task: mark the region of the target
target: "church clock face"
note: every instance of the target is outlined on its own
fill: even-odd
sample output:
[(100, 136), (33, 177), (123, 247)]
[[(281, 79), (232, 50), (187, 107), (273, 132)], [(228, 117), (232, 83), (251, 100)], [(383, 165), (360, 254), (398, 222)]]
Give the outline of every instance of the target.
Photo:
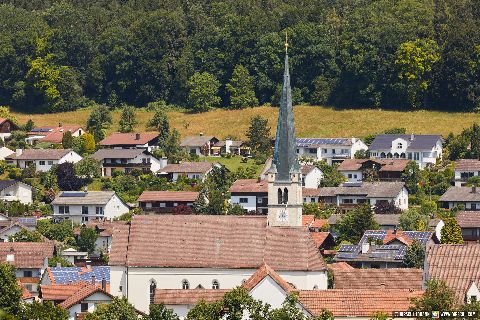
[(278, 211), (277, 218), (278, 221), (284, 222), (288, 221), (288, 211), (285, 209), (281, 209), (283, 210)]

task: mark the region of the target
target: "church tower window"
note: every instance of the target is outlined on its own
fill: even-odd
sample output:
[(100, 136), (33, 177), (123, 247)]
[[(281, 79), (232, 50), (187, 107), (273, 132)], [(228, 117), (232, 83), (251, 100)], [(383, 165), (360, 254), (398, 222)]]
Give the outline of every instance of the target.
[(283, 197), (283, 204), (287, 204), (288, 202), (288, 189), (286, 188), (284, 188)]
[(282, 204), (283, 202), (283, 197), (281, 188), (278, 188), (278, 204)]
[(212, 283), (212, 289), (219, 290), (217, 289), (221, 289), (220, 288), (218, 280), (213, 280)]

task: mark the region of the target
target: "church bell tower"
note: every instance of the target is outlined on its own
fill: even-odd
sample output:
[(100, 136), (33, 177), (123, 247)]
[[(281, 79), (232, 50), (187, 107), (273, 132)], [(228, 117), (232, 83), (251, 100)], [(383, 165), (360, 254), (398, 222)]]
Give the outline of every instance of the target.
[(288, 42), (286, 38), (285, 49), (285, 62), (283, 82), (278, 121), (277, 125), (274, 154), (272, 164), (268, 172), (268, 222), (270, 226), (302, 226), (302, 215), (303, 203), (301, 175), (300, 166), (297, 158), (294, 119), (288, 59)]

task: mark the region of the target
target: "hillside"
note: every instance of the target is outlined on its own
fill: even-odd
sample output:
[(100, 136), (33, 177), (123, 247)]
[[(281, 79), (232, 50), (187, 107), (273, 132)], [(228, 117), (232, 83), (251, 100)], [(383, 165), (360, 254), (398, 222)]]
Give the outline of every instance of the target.
[[(404, 127), (409, 132), (420, 134), (441, 134), (445, 136), (450, 132), (457, 133), (479, 119), (476, 113), (453, 113), (433, 111), (418, 111), (408, 112), (377, 110), (372, 109), (338, 110), (326, 107), (296, 106), (295, 113), (297, 136), (302, 137), (361, 137), (395, 127)], [(201, 132), (223, 138), (230, 136), (236, 138), (243, 138), (249, 124), (249, 119), (257, 114), (269, 119), (273, 135), (278, 109), (274, 107), (258, 107), (241, 110), (225, 110), (219, 109), (199, 114), (193, 114), (176, 111), (169, 112), (169, 118), (172, 126), (178, 129), (182, 136), (199, 134)], [(24, 123), (31, 118), (37, 126), (48, 125), (54, 125), (60, 122), (64, 124), (79, 124), (84, 125), (89, 114), (90, 110), (84, 109), (72, 112), (37, 115), (14, 113), (20, 123)], [(146, 130), (145, 126), (152, 113), (139, 108), (137, 130), (142, 131)], [(116, 110), (113, 114), (114, 120), (110, 132), (117, 130), (120, 112)]]

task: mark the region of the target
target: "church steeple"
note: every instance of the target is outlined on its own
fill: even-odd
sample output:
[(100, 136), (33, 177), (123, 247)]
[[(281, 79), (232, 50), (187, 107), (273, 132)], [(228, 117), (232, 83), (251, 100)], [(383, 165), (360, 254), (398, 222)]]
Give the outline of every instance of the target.
[(293, 109), (292, 104), (292, 97), (290, 81), (288, 54), (288, 39), (286, 34), (285, 51), (285, 60), (283, 82), (276, 136), (272, 170), (276, 170), (276, 181), (290, 181), (290, 176), (293, 172), (297, 173), (299, 170), (299, 166), (296, 153), (296, 144)]
[(300, 168), (296, 152), (296, 144), (294, 120), (288, 58), (288, 42), (286, 37), (285, 48), (285, 65), (282, 91), (276, 135), (274, 155), (271, 167), (268, 173), (268, 222), (271, 227), (294, 227), (302, 225), (302, 214), (303, 204), (301, 176)]

